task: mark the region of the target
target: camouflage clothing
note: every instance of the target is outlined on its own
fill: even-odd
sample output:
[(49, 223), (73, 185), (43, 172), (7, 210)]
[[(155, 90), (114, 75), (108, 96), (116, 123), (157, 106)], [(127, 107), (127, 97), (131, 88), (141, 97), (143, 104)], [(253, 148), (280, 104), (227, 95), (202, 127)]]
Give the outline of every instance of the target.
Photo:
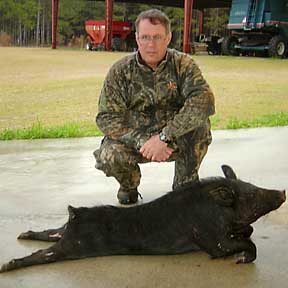
[[(94, 153), (96, 160), (96, 168), (102, 170), (108, 177), (111, 176), (115, 177), (120, 184), (123, 190), (131, 190), (136, 188), (140, 185), (141, 173), (138, 163), (146, 163), (150, 161), (143, 157), (137, 150), (126, 145), (117, 140), (106, 137), (103, 138), (100, 149), (96, 150)], [(173, 189), (187, 182), (198, 180), (198, 170), (201, 162), (206, 153), (211, 140), (210, 128), (209, 121), (206, 125), (196, 129), (178, 138), (173, 146), (175, 150), (168, 161), (175, 161), (175, 172), (173, 184)]]
[(202, 159), (206, 153), (211, 140), (209, 117), (214, 113), (214, 97), (212, 92), (203, 77), (198, 67), (190, 56), (168, 48), (165, 59), (159, 64), (155, 71), (143, 64), (139, 54), (135, 53), (125, 57), (114, 64), (108, 73), (101, 92), (99, 102), (99, 112), (96, 118), (97, 125), (106, 136), (99, 150), (94, 153), (97, 161), (96, 168), (103, 170), (107, 176), (114, 176), (123, 187), (134, 188), (139, 185), (141, 175), (138, 163), (148, 162), (141, 155), (138, 150), (151, 136), (163, 130), (175, 151), (169, 160), (176, 160), (174, 183), (186, 182), (190, 179), (197, 177), (197, 172)]

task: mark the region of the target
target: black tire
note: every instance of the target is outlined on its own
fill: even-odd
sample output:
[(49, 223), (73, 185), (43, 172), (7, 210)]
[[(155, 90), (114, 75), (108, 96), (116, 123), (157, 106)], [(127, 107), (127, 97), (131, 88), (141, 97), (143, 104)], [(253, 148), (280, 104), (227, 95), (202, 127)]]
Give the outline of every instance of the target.
[(285, 38), (280, 35), (275, 35), (277, 36), (272, 37), (269, 42), (269, 51), (268, 49), (269, 55), (270, 57), (279, 58), (283, 58), (285, 57), (287, 53), (288, 47), (287, 41), (285, 41)]
[(121, 50), (122, 46), (122, 39), (119, 37), (114, 37), (112, 40), (111, 44), (113, 52), (114, 51), (121, 51), (122, 49)]
[(239, 55), (239, 51), (238, 50), (234, 48), (235, 44), (238, 44), (238, 39), (234, 36), (225, 36), (221, 45), (221, 49), (223, 54), (226, 55), (238, 56)]
[(215, 55), (213, 50), (208, 48), (207, 49), (208, 55)]
[(92, 48), (92, 43), (89, 41), (87, 41), (86, 44), (86, 50), (88, 51), (92, 51), (93, 47)]
[(105, 51), (105, 47), (104, 43), (100, 43), (102, 44), (98, 44), (96, 47), (96, 50), (99, 51)]

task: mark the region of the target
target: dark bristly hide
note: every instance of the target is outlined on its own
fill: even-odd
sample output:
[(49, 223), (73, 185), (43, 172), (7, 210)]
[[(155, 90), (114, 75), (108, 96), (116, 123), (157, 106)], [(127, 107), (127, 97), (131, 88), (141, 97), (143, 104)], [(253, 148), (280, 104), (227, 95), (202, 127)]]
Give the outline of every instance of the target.
[(2, 266), (0, 272), (4, 272), (28, 266), (65, 260), (108, 255), (161, 255), (176, 254), (201, 250), (207, 252), (213, 258), (223, 257), (236, 254), (236, 263), (249, 263), (256, 259), (256, 247), (250, 238), (253, 231), (251, 224), (260, 217), (280, 207), (286, 198), (285, 191), (263, 189), (237, 179), (235, 173), (229, 166), (223, 165), (222, 167), (225, 177), (208, 178), (195, 183), (188, 184), (157, 199), (145, 204), (126, 208), (111, 206), (98, 206), (90, 208), (83, 207), (79, 208), (68, 207), (69, 215), (68, 221), (63, 227), (37, 232), (29, 231), (21, 234), (18, 238), (24, 239), (50, 241), (57, 242), (50, 247), (36, 252), (29, 256), (13, 260)]

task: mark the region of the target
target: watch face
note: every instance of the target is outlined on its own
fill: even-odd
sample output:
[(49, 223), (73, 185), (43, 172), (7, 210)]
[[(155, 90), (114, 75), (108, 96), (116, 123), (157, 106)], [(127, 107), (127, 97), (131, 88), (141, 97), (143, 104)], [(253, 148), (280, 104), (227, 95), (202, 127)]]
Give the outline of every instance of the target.
[(160, 140), (164, 142), (168, 141), (167, 140), (166, 136), (162, 131), (159, 135)]

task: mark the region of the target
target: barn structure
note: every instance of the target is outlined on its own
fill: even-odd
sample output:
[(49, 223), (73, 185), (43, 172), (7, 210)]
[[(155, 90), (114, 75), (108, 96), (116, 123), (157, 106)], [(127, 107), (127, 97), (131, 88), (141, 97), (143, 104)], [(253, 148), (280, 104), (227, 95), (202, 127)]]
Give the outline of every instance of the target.
[[(219, 8), (230, 7), (232, 0), (94, 0), (97, 1), (105, 1), (105, 50), (111, 50), (112, 32), (112, 28), (113, 8), (114, 1), (117, 2), (135, 3), (144, 4), (159, 5), (175, 7), (184, 7), (184, 25), (183, 32), (184, 30), (183, 41), (183, 52), (188, 53), (190, 50), (190, 42), (191, 26), (192, 12), (194, 8), (200, 11), (199, 16), (199, 20), (200, 34), (203, 27), (203, 12), (204, 8)], [(56, 49), (56, 36), (57, 32), (58, 12), (59, 0), (52, 0), (52, 49)]]

